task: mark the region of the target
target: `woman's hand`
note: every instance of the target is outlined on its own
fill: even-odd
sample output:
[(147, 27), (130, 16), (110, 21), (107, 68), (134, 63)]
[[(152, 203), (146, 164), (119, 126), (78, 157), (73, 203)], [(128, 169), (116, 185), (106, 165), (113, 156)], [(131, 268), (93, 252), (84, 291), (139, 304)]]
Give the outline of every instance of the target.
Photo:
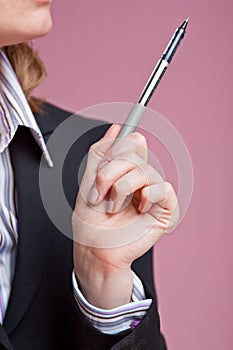
[(95, 306), (108, 309), (130, 302), (132, 290), (132, 278), (131, 265), (134, 260), (141, 256), (153, 246), (161, 237), (175, 226), (178, 220), (179, 210), (177, 199), (171, 183), (164, 182), (160, 174), (151, 166), (147, 162), (147, 145), (144, 136), (138, 133), (134, 133), (112, 145), (120, 129), (119, 125), (113, 125), (106, 133), (102, 139), (91, 146), (88, 155), (87, 164), (78, 195), (72, 220), (74, 237), (74, 266), (76, 275), (83, 293), (87, 300)]

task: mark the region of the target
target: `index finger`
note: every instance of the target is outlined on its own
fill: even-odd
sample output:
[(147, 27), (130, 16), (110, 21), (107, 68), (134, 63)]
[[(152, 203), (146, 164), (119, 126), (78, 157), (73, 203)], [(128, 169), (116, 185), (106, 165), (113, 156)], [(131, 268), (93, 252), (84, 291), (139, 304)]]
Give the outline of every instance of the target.
[(109, 148), (100, 162), (98, 166), (98, 170), (101, 166), (102, 168), (103, 163), (109, 162), (116, 157), (123, 153), (129, 152), (136, 153), (143, 161), (147, 162), (148, 156), (148, 148), (146, 139), (141, 133), (135, 132), (134, 132), (116, 142)]

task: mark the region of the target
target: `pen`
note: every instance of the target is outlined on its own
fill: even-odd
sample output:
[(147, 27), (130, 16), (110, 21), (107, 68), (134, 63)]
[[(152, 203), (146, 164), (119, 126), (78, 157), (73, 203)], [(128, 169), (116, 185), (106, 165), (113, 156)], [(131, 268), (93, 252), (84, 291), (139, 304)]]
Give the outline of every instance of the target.
[(182, 24), (175, 32), (161, 57), (157, 63), (142, 92), (137, 102), (133, 106), (128, 115), (125, 121), (115, 142), (133, 132), (139, 123), (146, 109), (146, 107), (152, 96), (155, 90), (159, 84), (176, 51), (177, 48), (186, 33), (186, 29), (189, 19), (188, 17)]

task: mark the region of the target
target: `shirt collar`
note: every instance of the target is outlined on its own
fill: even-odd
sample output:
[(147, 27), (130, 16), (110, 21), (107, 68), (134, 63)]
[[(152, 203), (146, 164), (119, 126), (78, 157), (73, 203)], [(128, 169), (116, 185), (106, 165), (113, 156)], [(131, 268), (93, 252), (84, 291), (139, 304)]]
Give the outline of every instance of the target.
[(4, 52), (0, 49), (0, 154), (9, 145), (19, 125), (21, 125), (29, 128), (35, 140), (41, 149), (50, 168), (53, 164), (40, 129), (36, 121), (25, 96), (19, 82), (11, 65)]

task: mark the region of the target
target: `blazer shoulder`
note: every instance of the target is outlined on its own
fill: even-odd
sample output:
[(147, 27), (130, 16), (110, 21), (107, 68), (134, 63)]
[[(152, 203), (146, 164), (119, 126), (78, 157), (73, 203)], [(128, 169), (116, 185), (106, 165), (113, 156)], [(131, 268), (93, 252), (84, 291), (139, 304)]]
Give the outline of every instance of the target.
[(36, 114), (34, 114), (34, 116), (43, 134), (50, 133), (54, 131), (64, 120), (73, 114), (72, 112), (66, 110), (47, 102), (41, 106), (41, 112)]
[[(88, 129), (96, 128), (98, 126), (104, 126), (109, 127), (110, 124), (105, 121), (103, 121), (82, 116), (80, 114), (66, 110), (48, 102), (47, 102), (42, 105), (42, 112), (34, 115), (37, 122), (41, 130), (43, 135), (49, 134), (53, 132), (56, 128), (68, 118), (74, 115), (78, 118), (78, 122), (83, 125)], [(102, 135), (101, 131), (100, 133), (101, 137)]]

